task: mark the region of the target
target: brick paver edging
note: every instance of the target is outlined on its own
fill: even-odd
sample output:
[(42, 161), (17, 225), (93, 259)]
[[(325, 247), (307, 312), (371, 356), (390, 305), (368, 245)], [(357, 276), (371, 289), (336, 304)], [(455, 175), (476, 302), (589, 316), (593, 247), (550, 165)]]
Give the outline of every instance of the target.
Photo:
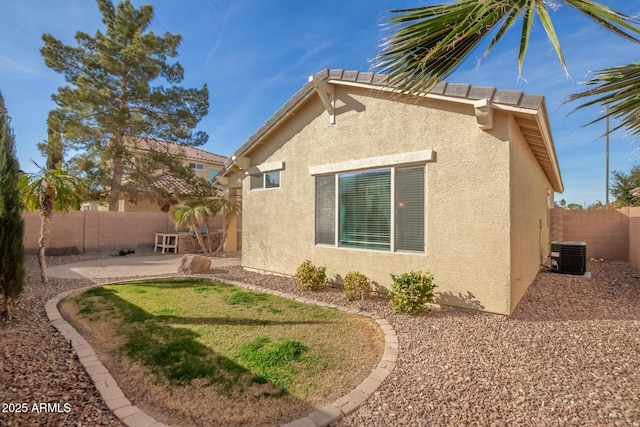
[[(302, 418), (287, 423), (282, 427), (325, 427), (356, 411), (365, 400), (373, 393), (396, 366), (399, 348), (397, 335), (389, 322), (385, 319), (371, 313), (313, 300), (308, 298), (234, 281), (212, 277), (212, 279), (258, 292), (266, 293), (306, 303), (335, 309), (349, 313), (370, 317), (376, 321), (385, 335), (385, 348), (381, 361), (371, 374), (350, 393)], [(130, 427), (162, 427), (167, 425), (153, 418), (134, 405), (126, 398), (114, 379), (98, 358), (90, 344), (67, 322), (63, 319), (57, 307), (61, 300), (73, 294), (92, 288), (117, 283), (124, 283), (124, 280), (110, 283), (103, 283), (64, 292), (55, 296), (45, 304), (45, 310), (51, 324), (70, 342), (78, 357), (109, 409), (125, 424)]]

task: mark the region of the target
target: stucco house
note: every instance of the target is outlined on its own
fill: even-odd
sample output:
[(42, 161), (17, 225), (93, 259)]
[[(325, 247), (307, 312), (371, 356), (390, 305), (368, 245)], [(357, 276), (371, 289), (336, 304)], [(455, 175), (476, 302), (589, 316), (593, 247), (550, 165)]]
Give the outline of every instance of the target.
[(554, 192), (564, 191), (543, 96), (508, 90), (442, 83), (426, 94), (406, 95), (385, 84), (385, 75), (332, 69), (311, 76), (301, 89), (228, 159), (217, 179), (231, 194), (242, 188), (243, 206), (243, 236), (242, 267), (256, 271), (292, 275), (305, 259), (327, 268), (327, 275), (335, 279), (354, 269), (360, 271), (381, 286), (391, 286), (390, 273), (429, 269), (435, 277), (438, 303), (504, 314), (511, 313), (537, 274), (550, 249), (550, 209), (554, 204)]

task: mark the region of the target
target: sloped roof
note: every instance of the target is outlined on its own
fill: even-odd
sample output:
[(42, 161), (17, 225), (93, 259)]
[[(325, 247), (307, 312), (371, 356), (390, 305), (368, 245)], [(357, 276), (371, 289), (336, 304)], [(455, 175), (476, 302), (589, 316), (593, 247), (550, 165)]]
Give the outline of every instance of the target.
[[(185, 179), (178, 177), (176, 177), (167, 172), (159, 172), (151, 177), (148, 183), (149, 187), (166, 192), (167, 193), (176, 196), (186, 196), (194, 194), (195, 187)], [(223, 191), (219, 188), (214, 188), (215, 194), (217, 196), (223, 196)]]
[(636, 197), (640, 198), (640, 186), (629, 191), (629, 193), (632, 197)]
[(181, 157), (186, 159), (199, 160), (222, 165), (227, 159), (226, 157), (197, 148), (170, 142), (137, 136), (128, 136), (127, 139), (138, 149), (149, 151), (165, 151), (173, 155)]
[(153, 177), (152, 182), (151, 180), (150, 185), (158, 189), (163, 190), (170, 194), (179, 195), (185, 195), (190, 194), (194, 189), (183, 179), (175, 177), (170, 174), (166, 172), (161, 172)]
[[(488, 99), (492, 107), (508, 111), (512, 113), (525, 139), (555, 191), (560, 192), (564, 190), (547, 115), (544, 96), (527, 94), (517, 90), (503, 90), (492, 87), (474, 86), (467, 84), (453, 84), (442, 81), (427, 93), (410, 96), (421, 96), (471, 104), (479, 100)], [(307, 82), (244, 143), (237, 149), (232, 157), (228, 159), (218, 176), (224, 176), (232, 166), (234, 157), (246, 156), (260, 140), (277, 127), (290, 113), (294, 111), (316, 92), (312, 82)], [(315, 78), (331, 84), (354, 86), (393, 92), (399, 91), (386, 83), (387, 75), (360, 71), (337, 69), (325, 69), (316, 74)]]

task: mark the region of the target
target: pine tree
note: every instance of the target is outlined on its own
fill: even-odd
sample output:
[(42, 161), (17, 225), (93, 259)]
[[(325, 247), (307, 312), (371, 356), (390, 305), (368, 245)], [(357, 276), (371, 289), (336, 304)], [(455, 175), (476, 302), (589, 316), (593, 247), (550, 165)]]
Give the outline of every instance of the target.
[[(115, 8), (112, 0), (97, 0), (107, 32), (97, 31), (93, 37), (83, 32), (76, 32), (77, 46), (67, 46), (49, 34), (43, 34), (44, 46), (41, 51), (47, 66), (64, 75), (68, 85), (60, 88), (53, 98), (61, 115), (60, 127), (67, 146), (81, 152), (69, 162), (95, 184), (91, 189), (96, 194), (107, 195), (110, 210), (116, 210), (125, 181), (135, 189), (136, 176), (143, 177), (157, 170), (184, 172), (176, 158), (168, 153), (152, 152), (141, 162), (134, 135), (195, 146), (205, 143), (208, 137), (203, 131), (193, 131), (198, 123), (208, 113), (209, 103), (206, 84), (200, 89), (192, 89), (176, 86), (183, 80), (184, 70), (178, 62), (168, 63), (169, 58), (176, 58), (181, 36), (177, 34), (155, 35), (149, 28), (153, 15), (152, 5), (143, 5), (137, 10), (129, 0), (122, 1)], [(169, 87), (161, 86), (164, 81)], [(131, 174), (133, 168), (139, 169)]]
[(0, 242), (0, 287), (3, 297), (2, 316), (7, 319), (11, 318), (9, 300), (15, 300), (22, 291), (25, 276), (24, 263), (24, 247), (23, 243), (24, 229), (24, 221), (22, 215), (22, 205), (19, 188), (20, 173), (19, 164), (16, 158), (15, 141), (8, 114), (0, 91), (0, 190)]

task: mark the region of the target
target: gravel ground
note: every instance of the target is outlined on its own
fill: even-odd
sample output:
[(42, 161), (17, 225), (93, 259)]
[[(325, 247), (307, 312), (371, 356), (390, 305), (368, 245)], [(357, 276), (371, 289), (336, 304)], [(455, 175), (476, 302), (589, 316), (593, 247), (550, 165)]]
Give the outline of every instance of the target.
[[(495, 426), (640, 426), (640, 271), (622, 263), (588, 263), (592, 279), (541, 272), (511, 317), (507, 317), (452, 309), (435, 309), (423, 316), (396, 315), (384, 299), (365, 301), (359, 307), (387, 318), (398, 334), (400, 345), (398, 366), (360, 410), (344, 419), (341, 426), (445, 426), (472, 425)], [(51, 426), (76, 426), (121, 425), (109, 412), (72, 352), (65, 351), (65, 341), (49, 326), (43, 307), (48, 298), (65, 290), (87, 285), (89, 281), (53, 280), (46, 286), (38, 282), (36, 257), (29, 256), (27, 283), (10, 324), (0, 324), (0, 404), (27, 403), (28, 413), (0, 413), (0, 426), (46, 425)], [(316, 293), (299, 289), (291, 279), (245, 272), (239, 266), (214, 270), (208, 276), (238, 280), (338, 304), (358, 306), (344, 301), (339, 289), (332, 288)], [(104, 258), (106, 254), (49, 257), (49, 265)], [(33, 403), (59, 403), (59, 411), (51, 404), (47, 411), (33, 412)]]

